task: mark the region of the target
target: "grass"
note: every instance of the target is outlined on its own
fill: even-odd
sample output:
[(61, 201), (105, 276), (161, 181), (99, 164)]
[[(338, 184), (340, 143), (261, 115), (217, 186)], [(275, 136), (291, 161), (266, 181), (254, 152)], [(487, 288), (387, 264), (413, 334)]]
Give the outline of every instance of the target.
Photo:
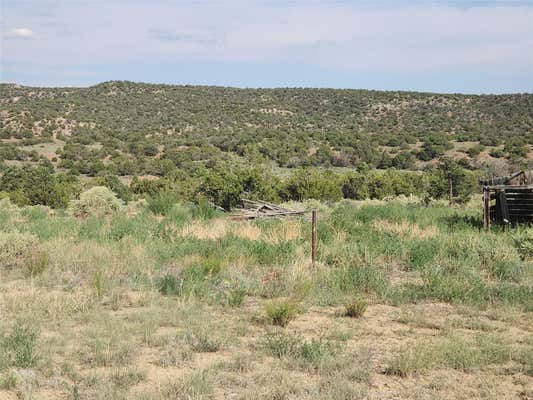
[(267, 353), (278, 358), (288, 357), (299, 361), (304, 364), (310, 365), (317, 368), (326, 358), (330, 358), (336, 355), (340, 350), (340, 346), (335, 342), (322, 338), (306, 340), (299, 336), (295, 336), (287, 333), (273, 331), (266, 334), (264, 340), (264, 347)]
[(185, 341), (191, 348), (194, 352), (205, 353), (210, 353), (219, 351), (222, 345), (221, 340), (213, 335), (213, 334), (203, 330), (198, 330), (193, 332), (189, 331), (186, 332), (184, 337)]
[(416, 343), (405, 348), (395, 357), (391, 360), (389, 365), (385, 371), (387, 374), (403, 376), (432, 369), (441, 369), (448, 368), (465, 371), (470, 371), (477, 368), (481, 368), (491, 364), (503, 363), (514, 360), (510, 348), (498, 336), (479, 335), (472, 342), (458, 337), (446, 337), (433, 342), (424, 342)]
[[(463, 388), (472, 397), (484, 398), (481, 388), (487, 380), (499, 383), (491, 389), (500, 398), (532, 393), (528, 384), (532, 371), (533, 342), (529, 338), (533, 321), (533, 261), (529, 248), (530, 228), (484, 232), (475, 222), (480, 215), (479, 204), (454, 208), (433, 204), (423, 206), (402, 202), (349, 202), (320, 206), (317, 267), (310, 269), (310, 223), (304, 218), (244, 222), (231, 220), (208, 205), (178, 205), (169, 197), (154, 199), (148, 206), (138, 202), (107, 216), (90, 216), (81, 220), (59, 210), (53, 216), (41, 207), (15, 208), (0, 202), (0, 337), (0, 396), (44, 398), (52, 391), (59, 398), (211, 399), (227, 395), (243, 399), (270, 398), (343, 399), (391, 396), (383, 387), (397, 387), (404, 398), (460, 398)], [(437, 384), (419, 385), (417, 379), (431, 381), (435, 374), (444, 377)], [(384, 386), (371, 385), (378, 373)]]
[(17, 321), (13, 327), (11, 332), (0, 339), (0, 349), (4, 355), (1, 358), (6, 366), (11, 366), (23, 368), (29, 368), (35, 365), (38, 358), (37, 343), (39, 335), (39, 331), (32, 325), (26, 322)]
[(278, 326), (283, 327), (287, 326), (289, 322), (296, 318), (298, 312), (298, 308), (292, 301), (288, 300), (278, 300), (276, 301), (271, 301), (265, 305), (265, 310), (268, 321), (272, 324)]

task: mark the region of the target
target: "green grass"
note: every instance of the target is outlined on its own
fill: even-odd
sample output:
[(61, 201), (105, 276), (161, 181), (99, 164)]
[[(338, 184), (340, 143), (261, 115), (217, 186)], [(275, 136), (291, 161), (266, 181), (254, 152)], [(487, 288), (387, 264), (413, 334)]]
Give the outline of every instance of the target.
[(283, 327), (287, 326), (289, 322), (296, 318), (298, 312), (298, 308), (296, 304), (289, 300), (278, 300), (269, 302), (265, 306), (265, 311), (268, 321), (272, 324), (278, 326)]

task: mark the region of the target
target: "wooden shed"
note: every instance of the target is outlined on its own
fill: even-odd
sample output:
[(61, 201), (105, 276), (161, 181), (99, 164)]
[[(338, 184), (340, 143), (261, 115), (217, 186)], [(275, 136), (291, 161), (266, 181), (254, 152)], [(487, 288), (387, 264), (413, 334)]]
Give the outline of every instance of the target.
[(483, 180), (480, 182), (483, 188), (484, 214), (484, 224), (485, 230), (489, 228), (491, 224), (498, 224), (503, 225), (524, 223), (527, 224), (533, 224), (533, 187), (530, 176), (523, 171), (506, 176), (493, 178), (489, 180)]

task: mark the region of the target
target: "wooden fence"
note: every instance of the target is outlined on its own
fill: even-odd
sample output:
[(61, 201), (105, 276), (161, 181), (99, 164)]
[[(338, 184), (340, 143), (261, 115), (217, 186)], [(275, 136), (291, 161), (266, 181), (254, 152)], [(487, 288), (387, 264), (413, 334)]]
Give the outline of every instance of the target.
[(497, 185), (493, 186), (483, 186), (484, 210), (484, 226), (487, 230), (492, 223), (504, 225), (522, 223), (533, 224), (533, 185)]

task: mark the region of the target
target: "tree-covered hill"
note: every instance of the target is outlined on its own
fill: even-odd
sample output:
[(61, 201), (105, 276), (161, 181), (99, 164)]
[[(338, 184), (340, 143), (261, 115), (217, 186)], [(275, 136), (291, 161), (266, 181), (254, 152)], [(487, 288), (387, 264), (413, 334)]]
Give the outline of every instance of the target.
[(0, 110), (2, 119), (3, 159), (30, 157), (27, 146), (40, 142), (56, 143), (56, 158), (62, 166), (73, 167), (83, 161), (105, 160), (119, 166), (134, 158), (142, 162), (136, 165), (142, 169), (145, 163), (144, 157), (166, 159), (179, 166), (183, 162), (221, 157), (226, 153), (272, 160), (281, 166), (356, 166), (363, 162), (371, 166), (413, 169), (448, 152), (478, 168), (483, 162), (503, 158), (517, 162), (528, 158), (529, 147), (533, 144), (533, 94), (524, 94), (475, 96), (471, 95), (324, 89), (243, 89), (201, 86), (180, 86), (141, 84), (126, 82), (109, 82), (86, 88), (32, 88), (9, 84), (0, 85)]

